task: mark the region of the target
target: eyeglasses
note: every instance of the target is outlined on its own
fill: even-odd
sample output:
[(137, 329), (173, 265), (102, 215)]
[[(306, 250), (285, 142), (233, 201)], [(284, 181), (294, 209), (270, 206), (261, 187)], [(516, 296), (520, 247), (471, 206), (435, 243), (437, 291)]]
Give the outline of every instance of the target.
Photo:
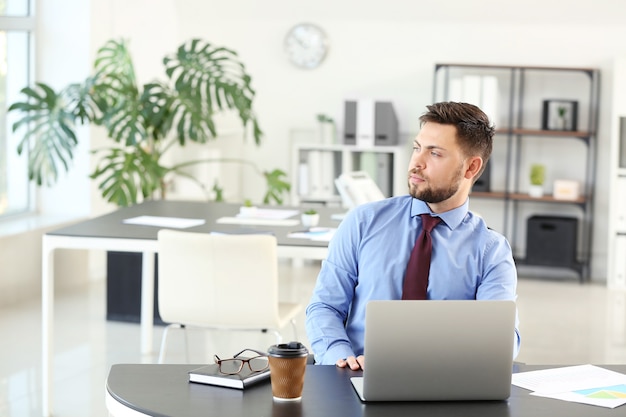
[[(219, 367), (219, 372), (228, 375), (234, 375), (239, 373), (242, 371), (244, 364), (247, 364), (251, 372), (259, 372), (269, 368), (269, 361), (266, 353), (251, 349), (245, 349), (231, 357), (233, 358), (222, 359), (218, 356), (214, 354), (214, 361)], [(250, 357), (239, 357), (245, 352), (252, 352), (256, 354), (256, 356)]]

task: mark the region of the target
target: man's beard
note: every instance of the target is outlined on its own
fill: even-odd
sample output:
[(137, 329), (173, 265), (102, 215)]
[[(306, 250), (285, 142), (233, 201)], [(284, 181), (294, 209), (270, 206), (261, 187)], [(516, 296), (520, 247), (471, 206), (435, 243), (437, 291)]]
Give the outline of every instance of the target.
[(447, 187), (433, 188), (429, 185), (427, 189), (420, 190), (416, 187), (412, 187), (409, 182), (409, 192), (412, 197), (426, 202), (435, 204), (446, 200), (453, 196), (458, 190), (463, 177), (462, 172), (462, 165), (455, 173), (451, 182)]

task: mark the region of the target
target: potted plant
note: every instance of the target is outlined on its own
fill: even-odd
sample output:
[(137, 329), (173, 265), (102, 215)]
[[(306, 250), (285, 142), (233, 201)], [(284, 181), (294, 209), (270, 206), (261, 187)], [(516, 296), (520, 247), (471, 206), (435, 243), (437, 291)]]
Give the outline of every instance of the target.
[(308, 209), (302, 213), (301, 217), (301, 221), (304, 227), (314, 227), (318, 225), (320, 217), (318, 212), (314, 209)]
[[(190, 165), (221, 161), (217, 159), (199, 159), (166, 166), (162, 157), (169, 150), (178, 146), (183, 147), (188, 141), (205, 143), (218, 136), (213, 118), (218, 112), (231, 111), (236, 112), (245, 131), (250, 130), (257, 146), (261, 141), (262, 133), (253, 110), (254, 91), (250, 76), (234, 51), (223, 47), (216, 47), (197, 38), (182, 44), (174, 54), (167, 55), (163, 60), (167, 80), (138, 85), (132, 60), (125, 41), (111, 40), (98, 50), (94, 64), (94, 74), (81, 83), (72, 84), (57, 92), (43, 82), (21, 89), (25, 99), (10, 106), (9, 111), (18, 113), (18, 119), (13, 126), (13, 131), (23, 131), (23, 137), (18, 146), (18, 154), (27, 151), (29, 178), (39, 184), (54, 185), (61, 169), (68, 170), (78, 139), (75, 132), (75, 124), (92, 123), (105, 128), (112, 143), (110, 147), (94, 151), (101, 156), (91, 177), (97, 181), (104, 199), (121, 206), (133, 205), (143, 198), (166, 197), (166, 178), (176, 175), (182, 175), (194, 181), (206, 192), (206, 187), (183, 170)], [(251, 161), (231, 159), (223, 162), (237, 162), (250, 165), (268, 181), (263, 203), (283, 203), (282, 195), (290, 190), (290, 185), (283, 179), (286, 175), (281, 169), (263, 173)]]
[(334, 120), (330, 117), (324, 114), (317, 114), (317, 121), (319, 122), (320, 132), (320, 139), (321, 143), (332, 144), (336, 142), (335, 133), (335, 128), (336, 128)]
[(246, 217), (252, 217), (256, 214), (257, 208), (257, 207), (253, 205), (252, 201), (249, 199), (245, 199), (241, 207), (240, 208), (240, 215)]
[(532, 197), (539, 198), (543, 196), (543, 186), (545, 179), (545, 166), (542, 164), (532, 164), (530, 171), (530, 180), (529, 195)]
[(559, 121), (559, 125), (562, 130), (567, 130), (568, 121), (567, 118), (567, 107), (563, 106), (558, 106), (557, 111)]

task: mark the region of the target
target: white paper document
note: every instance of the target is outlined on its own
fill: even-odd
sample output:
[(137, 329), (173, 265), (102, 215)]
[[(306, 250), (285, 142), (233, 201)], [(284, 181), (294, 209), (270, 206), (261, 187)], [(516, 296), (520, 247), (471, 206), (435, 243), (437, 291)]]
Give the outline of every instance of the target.
[(238, 218), (243, 218), (266, 219), (287, 219), (294, 216), (300, 212), (298, 210), (282, 209), (264, 209), (258, 208), (248, 215), (243, 215), (240, 213), (235, 216)]
[(532, 395), (611, 408), (617, 407), (626, 403), (626, 375), (596, 366), (587, 364), (581, 365), (516, 373), (512, 374), (512, 384), (533, 391)]
[(203, 219), (181, 218), (175, 217), (144, 216), (134, 217), (123, 220), (123, 223), (128, 224), (174, 228), (188, 228), (204, 224), (206, 221)]
[(337, 228), (313, 227), (307, 230), (289, 233), (288, 237), (292, 238), (296, 238), (307, 239), (315, 241), (330, 241), (334, 234)]

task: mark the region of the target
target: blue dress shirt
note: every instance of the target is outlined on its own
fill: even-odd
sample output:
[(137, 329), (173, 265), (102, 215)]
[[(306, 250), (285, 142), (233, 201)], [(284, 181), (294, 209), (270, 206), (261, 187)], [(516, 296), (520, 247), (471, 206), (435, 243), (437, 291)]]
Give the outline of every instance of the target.
[[(432, 213), (427, 204), (408, 195), (404, 195), (362, 205), (351, 210), (342, 221), (329, 245), (328, 257), (323, 262), (312, 297), (306, 311), (306, 330), (317, 364), (335, 364), (338, 359), (364, 354), (365, 307), (369, 300), (401, 299), (405, 270), (416, 239), (422, 228), (419, 214)], [(502, 235), (488, 228), (483, 219), (468, 211), (469, 199), (462, 206), (444, 213), (436, 214), (443, 220), (431, 233), (433, 246), (427, 298), (438, 300), (463, 300), (467, 299), (498, 300), (516, 300), (517, 274), (509, 243)], [(514, 358), (519, 351), (520, 339), (516, 317), (515, 342)]]

